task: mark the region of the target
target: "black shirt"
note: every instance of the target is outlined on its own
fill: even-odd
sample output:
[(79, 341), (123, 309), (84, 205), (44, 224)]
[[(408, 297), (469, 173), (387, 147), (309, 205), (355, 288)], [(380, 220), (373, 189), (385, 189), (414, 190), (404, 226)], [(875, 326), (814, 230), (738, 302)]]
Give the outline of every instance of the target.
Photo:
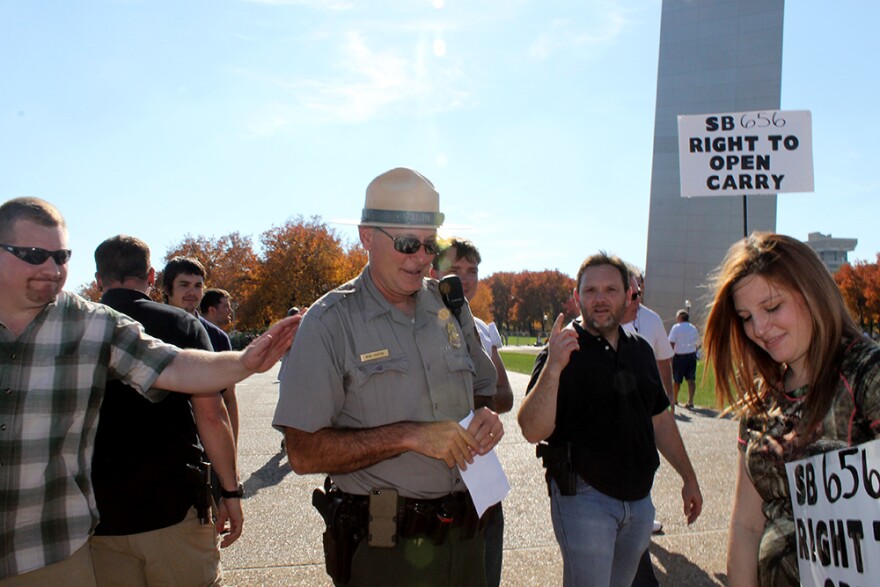
[[(92, 477), (100, 519), (95, 535), (127, 535), (159, 529), (181, 522), (194, 502), (196, 483), (191, 468), (202, 460), (202, 451), (188, 395), (173, 392), (160, 402), (154, 403), (119, 381), (109, 381), (103, 401), (95, 442)], [(178, 308), (154, 302), (141, 292), (122, 288), (106, 291), (100, 301), (141, 323), (148, 334), (179, 347), (211, 350), (211, 344), (206, 331), (195, 317)]]
[(232, 350), (230, 339), (226, 333), (220, 328), (203, 317), (198, 315), (199, 320), (208, 333), (213, 350), (217, 352)]
[[(553, 446), (564, 446), (565, 442), (572, 442), (572, 461), (577, 472), (585, 481), (606, 495), (625, 501), (640, 500), (649, 494), (659, 462), (654, 436), (652, 417), (668, 408), (669, 402), (661, 382), (652, 348), (642, 336), (629, 333), (618, 327), (618, 345), (616, 351), (603, 337), (590, 334), (575, 321), (574, 326), (578, 334), (579, 350), (572, 352), (569, 363), (560, 375), (555, 428), (548, 441)], [(546, 347), (537, 357), (528, 389), (532, 389), (547, 359)]]

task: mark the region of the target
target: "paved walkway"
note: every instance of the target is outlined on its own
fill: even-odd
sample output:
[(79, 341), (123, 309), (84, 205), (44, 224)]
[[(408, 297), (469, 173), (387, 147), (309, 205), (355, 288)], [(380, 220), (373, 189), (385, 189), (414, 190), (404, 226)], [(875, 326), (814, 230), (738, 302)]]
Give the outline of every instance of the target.
[[(323, 522), (310, 503), (312, 489), (323, 482), (323, 475), (296, 476), (290, 469), (285, 455), (279, 451), (280, 435), (270, 427), (277, 398), (276, 369), (253, 377), (238, 385), (241, 419), (239, 463), (246, 494), (244, 505), (246, 518), (243, 536), (223, 553), (225, 584), (238, 587), (265, 586), (332, 586), (324, 570), (321, 537)], [(657, 475), (653, 493), (659, 519), (665, 524), (663, 533), (654, 537), (651, 552), (661, 586), (695, 586), (726, 585), (725, 562), (727, 528), (732, 500), (736, 458), (735, 442), (736, 422), (718, 419), (709, 410), (681, 410), (677, 420), (701, 484), (705, 502), (701, 518), (690, 528), (684, 522), (677, 474), (664, 461)], [(497, 450), (513, 488), (505, 503), (506, 532), (502, 584), (512, 586), (561, 585), (561, 561), (552, 530), (543, 472), (532, 447), (520, 434), (514, 417), (528, 380), (525, 375), (510, 373), (516, 400), (514, 411), (503, 416), (506, 433)]]

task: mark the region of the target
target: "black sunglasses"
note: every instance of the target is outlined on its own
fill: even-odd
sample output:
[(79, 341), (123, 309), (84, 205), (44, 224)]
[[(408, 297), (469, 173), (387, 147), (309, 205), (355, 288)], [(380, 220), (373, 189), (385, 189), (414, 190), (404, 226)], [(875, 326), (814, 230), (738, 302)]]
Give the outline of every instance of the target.
[(374, 227), (378, 230), (393, 240), (394, 248), (397, 252), (409, 255), (417, 253), (422, 246), (429, 255), (437, 255), (440, 251), (440, 247), (435, 240), (430, 240), (423, 242), (412, 236), (401, 235), (396, 237), (390, 234), (380, 227)]
[(63, 249), (52, 251), (35, 247), (21, 247), (0, 243), (0, 247), (6, 250), (21, 260), (32, 265), (40, 265), (44, 263), (51, 257), (57, 265), (65, 265), (70, 259), (72, 252), (70, 249)]
[(638, 299), (641, 295), (641, 290), (635, 290), (631, 295), (631, 300), (634, 301)]

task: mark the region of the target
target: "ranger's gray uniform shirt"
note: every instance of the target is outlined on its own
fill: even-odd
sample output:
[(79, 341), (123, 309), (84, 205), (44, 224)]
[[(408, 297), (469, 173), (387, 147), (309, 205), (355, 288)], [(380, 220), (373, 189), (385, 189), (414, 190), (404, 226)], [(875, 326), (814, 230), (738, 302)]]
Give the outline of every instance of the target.
[[(413, 320), (391, 305), (374, 286), (367, 266), (358, 277), (325, 295), (308, 309), (286, 360), (273, 426), (289, 427), (310, 433), (326, 428), (372, 428), (396, 422), (460, 421), (474, 408), (473, 395), (495, 395), (496, 371), (476, 336), (473, 319), (467, 306), (461, 308), (461, 326), (443, 303), (436, 280), (426, 278), (416, 296), (416, 308)], [(401, 496), (430, 499), (466, 489), (457, 467), (448, 468), (445, 462), (411, 451), (354, 472), (332, 476), (344, 492), (365, 495), (373, 488), (396, 488)]]

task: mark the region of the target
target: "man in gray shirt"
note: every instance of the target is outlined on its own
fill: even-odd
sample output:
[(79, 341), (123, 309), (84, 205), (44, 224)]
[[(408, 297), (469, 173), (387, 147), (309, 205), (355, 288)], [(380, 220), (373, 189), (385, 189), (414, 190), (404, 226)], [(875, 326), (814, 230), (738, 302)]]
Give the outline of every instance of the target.
[(324, 540), (327, 569), (338, 585), (485, 585), (482, 530), (458, 468), (467, 468), (475, 456), (490, 452), (504, 432), (497, 414), (486, 408), (479, 409), (466, 429), (458, 423), (474, 409), (474, 396), (495, 394), (495, 368), (478, 341), (469, 308), (444, 303), (437, 281), (426, 277), (438, 248), (435, 229), (443, 222), (438, 194), (431, 182), (413, 170), (397, 168), (380, 175), (369, 185), (358, 234), (369, 255), (369, 263), (358, 277), (325, 295), (309, 308), (286, 361), (274, 425), (285, 432), (289, 461), (297, 474), (328, 472), (327, 494), (314, 496), (328, 525)]

